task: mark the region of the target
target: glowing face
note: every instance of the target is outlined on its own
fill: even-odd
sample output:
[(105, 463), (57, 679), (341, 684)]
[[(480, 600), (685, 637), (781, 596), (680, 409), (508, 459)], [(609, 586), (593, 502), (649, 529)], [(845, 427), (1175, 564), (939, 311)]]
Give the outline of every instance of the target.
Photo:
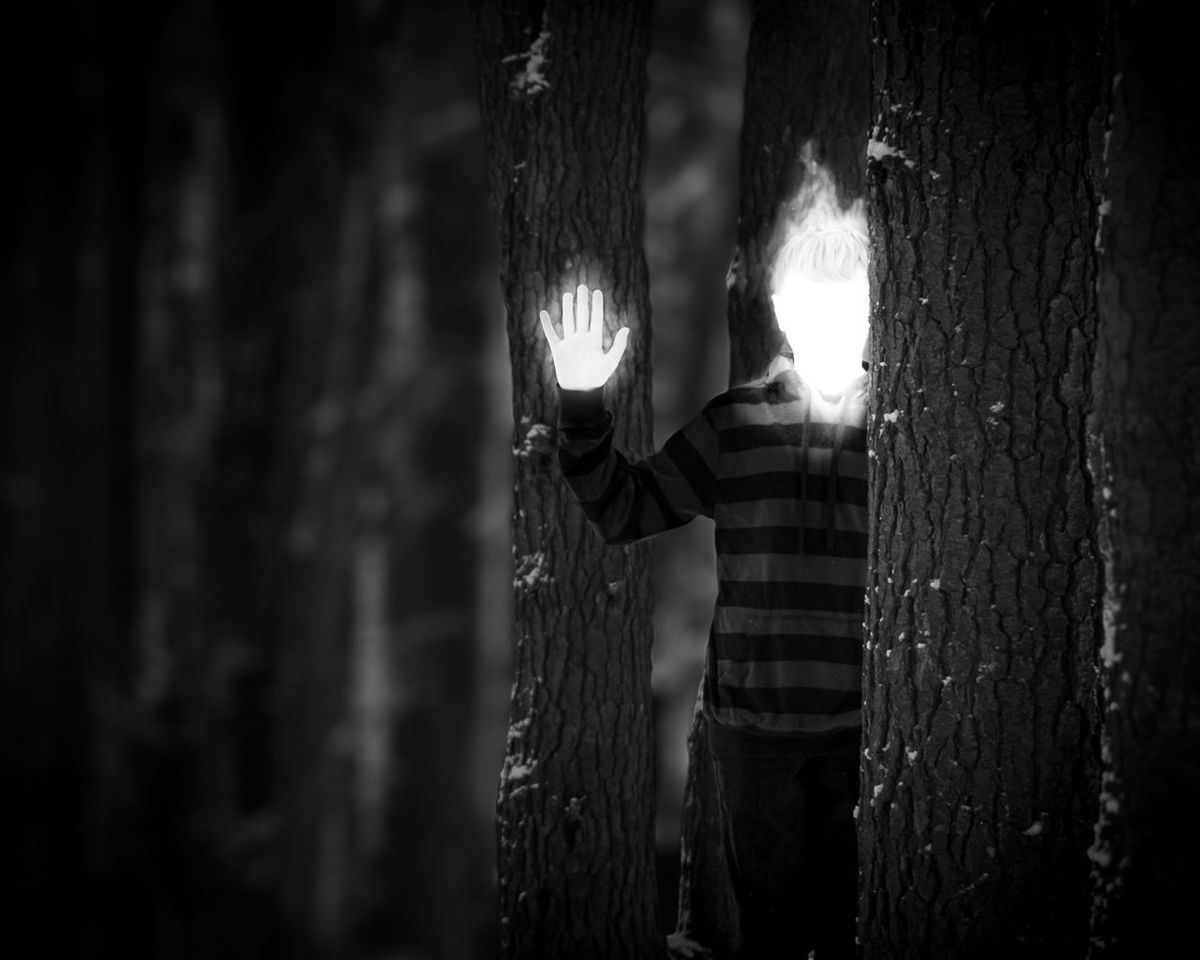
[(778, 324), (793, 349), (797, 371), (824, 394), (836, 394), (862, 373), (861, 361), (868, 330), (870, 308), (868, 280), (865, 271), (859, 270), (851, 280), (817, 280), (796, 276), (786, 277), (779, 290), (772, 298)]

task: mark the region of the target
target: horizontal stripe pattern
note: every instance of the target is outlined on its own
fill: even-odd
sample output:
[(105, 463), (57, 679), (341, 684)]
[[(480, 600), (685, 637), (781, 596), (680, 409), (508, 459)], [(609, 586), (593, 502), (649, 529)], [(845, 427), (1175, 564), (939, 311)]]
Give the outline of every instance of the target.
[(862, 661), (861, 624), (853, 637), (845, 637), (814, 634), (724, 634), (714, 631), (710, 638), (717, 656), (729, 662), (746, 662), (752, 660), (771, 662), (794, 660), (807, 662), (817, 660), (830, 664), (852, 665), (860, 669)]
[[(776, 423), (774, 424), (752, 425), (728, 429), (722, 433), (722, 451), (734, 454), (761, 447), (800, 447), (806, 438), (808, 445), (833, 448), (838, 427), (834, 424), (810, 423), (806, 429), (801, 423)], [(844, 431), (843, 450), (866, 453), (866, 430), (847, 426)]]
[[(818, 477), (829, 474), (833, 450), (810, 447), (805, 458), (798, 448), (782, 446), (754, 448), (745, 451), (737, 457), (728, 457), (721, 465), (722, 479), (728, 480), (738, 477), (777, 472), (794, 473), (806, 464), (810, 472)], [(868, 476), (868, 459), (865, 453), (842, 449), (839, 461), (839, 478), (851, 478), (865, 481)]]
[(830, 556), (866, 558), (867, 534), (864, 521), (863, 531), (835, 529), (833, 546), (824, 550), (826, 531), (815, 526), (795, 527), (741, 527), (731, 528), (718, 526), (715, 532), (715, 545), (718, 556), (758, 553), (786, 554), (802, 552), (806, 554), (824, 553)]
[(631, 464), (612, 445), (612, 417), (581, 423), (560, 420), (560, 461), (565, 478), (594, 527), (608, 542), (621, 543), (657, 534), (703, 514), (714, 519), (718, 563), (718, 597), (706, 666), (705, 710), (722, 727), (757, 734), (795, 735), (807, 744), (819, 744), (821, 734), (843, 733), (861, 723), (861, 671), (868, 514), (865, 397), (861, 390), (846, 402), (839, 425), (839, 404), (809, 397), (793, 370), (772, 379), (744, 385), (719, 396), (653, 455)]
[(862, 612), (863, 606), (864, 584), (815, 583), (807, 581), (733, 579), (719, 583), (718, 603), (735, 606), (750, 607), (766, 611), (834, 611), (852, 613)]
[(861, 707), (861, 690), (831, 690), (814, 686), (794, 687), (749, 687), (719, 684), (720, 702), (730, 708), (780, 716), (779, 723), (784, 724), (786, 715), (829, 715), (849, 712)]
[[(714, 518), (720, 528), (765, 528), (773, 526), (819, 528), (824, 535), (827, 506), (823, 500), (800, 501), (798, 492), (793, 498), (767, 498), (757, 501), (740, 501), (733, 503), (717, 503)], [(868, 532), (868, 515), (865, 505), (835, 502), (833, 512), (833, 525), (835, 532)], [(823, 543), (817, 552), (826, 552)]]
[(715, 630), (725, 633), (752, 633), (756, 635), (793, 635), (816, 634), (833, 637), (851, 637), (861, 630), (862, 622), (861, 610), (851, 612), (824, 610), (794, 611), (765, 610), (754, 608), (740, 607), (730, 604), (720, 604), (717, 609), (713, 622)]
[[(856, 703), (845, 711), (829, 713), (775, 713), (758, 709), (739, 708), (720, 701), (708, 713), (714, 721), (727, 727), (742, 730), (753, 730), (766, 734), (777, 734), (783, 736), (801, 734), (839, 734), (847, 729), (861, 727), (861, 695)], [(816, 753), (821, 742), (814, 737), (811, 748)]]
[[(783, 500), (800, 497), (800, 476), (795, 472), (764, 472), (756, 474), (718, 478), (715, 482), (714, 497), (723, 504), (728, 504), (776, 499)], [(805, 492), (810, 504), (814, 501), (824, 504), (831, 485), (835, 487), (838, 505), (866, 506), (867, 501), (867, 480), (840, 476), (833, 482), (827, 475), (809, 474)]]
[(820, 660), (803, 660), (785, 659), (767, 660), (752, 659), (748, 660), (717, 660), (717, 682), (720, 687), (773, 688), (813, 687), (833, 691), (860, 691), (862, 673), (860, 664), (831, 663)]
[(865, 560), (855, 557), (846, 557), (792, 553), (755, 552), (718, 556), (718, 572), (725, 580), (736, 576), (755, 581), (765, 581), (771, 579), (832, 585), (859, 584), (865, 581)]

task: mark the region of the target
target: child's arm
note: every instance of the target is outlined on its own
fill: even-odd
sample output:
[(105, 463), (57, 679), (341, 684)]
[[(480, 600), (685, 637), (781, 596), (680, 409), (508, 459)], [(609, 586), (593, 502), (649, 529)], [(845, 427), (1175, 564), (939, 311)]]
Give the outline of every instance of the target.
[(618, 331), (608, 354), (602, 352), (603, 302), (601, 291), (594, 291), (589, 312), (586, 287), (581, 286), (574, 298), (568, 292), (563, 299), (564, 333), (559, 337), (546, 310), (541, 312), (542, 326), (549, 342), (560, 386), (559, 457), (563, 475), (595, 529), (608, 543), (621, 543), (647, 537), (680, 525), (698, 515), (711, 515), (716, 455), (716, 433), (706, 410), (669, 439), (661, 451), (632, 465), (613, 446), (612, 416), (604, 410), (602, 386), (615, 369), (626, 344), (628, 328)]

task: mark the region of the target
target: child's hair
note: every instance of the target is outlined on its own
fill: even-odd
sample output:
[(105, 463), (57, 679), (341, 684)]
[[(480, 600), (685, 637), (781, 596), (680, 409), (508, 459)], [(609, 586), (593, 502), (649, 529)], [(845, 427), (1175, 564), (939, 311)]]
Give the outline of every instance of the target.
[(858, 225), (845, 220), (803, 227), (783, 243), (775, 257), (771, 274), (771, 287), (773, 292), (778, 292), (786, 275), (794, 274), (813, 280), (851, 280), (859, 269), (866, 269), (869, 261), (869, 245), (865, 230), (858, 229)]

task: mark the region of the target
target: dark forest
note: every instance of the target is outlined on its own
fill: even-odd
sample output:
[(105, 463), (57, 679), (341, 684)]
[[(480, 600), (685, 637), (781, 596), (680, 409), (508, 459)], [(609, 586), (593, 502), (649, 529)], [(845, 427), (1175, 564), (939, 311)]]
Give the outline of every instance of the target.
[(719, 826), (706, 716), (697, 706), (717, 588), (713, 522), (703, 517), (639, 545), (605, 546), (560, 475), (556, 374), (537, 316), (579, 283), (605, 290), (607, 337), (628, 326), (630, 347), (605, 391), (621, 450), (646, 457), (721, 392), (762, 376), (786, 342), (771, 313), (770, 266), (784, 229), (824, 190), (832, 207), (866, 209), (871, 255), (866, 456), (870, 458), (858, 806), (858, 955), (868, 960), (1169, 957), (1191, 940), (1200, 846), (1200, 427), (1200, 179), (1183, 16), (1143, 0), (969, 3), (958, 0), (448, 0), (76, 2), (8, 9), (1, 34), (7, 128), (3, 190), (0, 748), (12, 942), (50, 958), (421, 958), (425, 960), (738, 957), (742, 938)]

